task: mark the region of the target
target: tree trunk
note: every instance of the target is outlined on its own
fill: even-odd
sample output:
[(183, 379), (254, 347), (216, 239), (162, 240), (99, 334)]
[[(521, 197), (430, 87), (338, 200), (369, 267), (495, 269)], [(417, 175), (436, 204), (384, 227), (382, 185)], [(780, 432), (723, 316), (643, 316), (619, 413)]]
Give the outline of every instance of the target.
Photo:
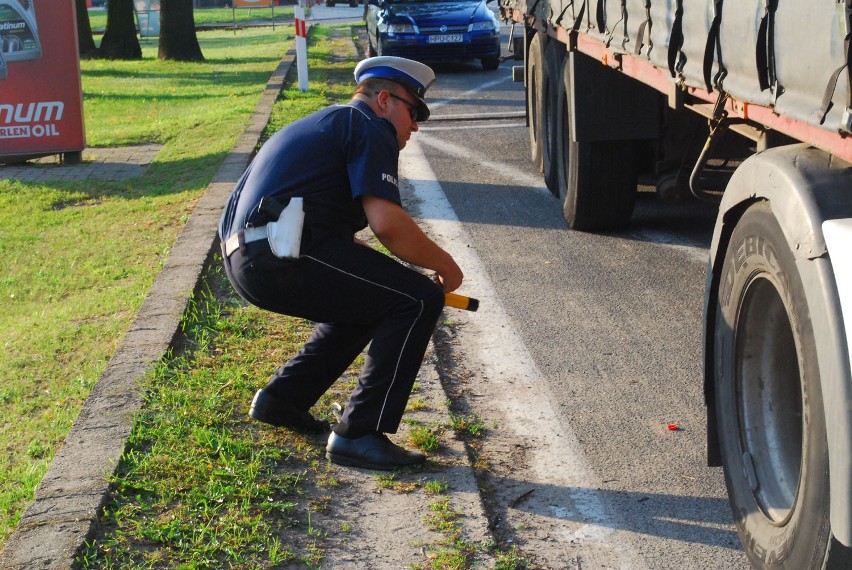
[(162, 60), (193, 61), (204, 61), (204, 57), (199, 46), (195, 28), (193, 6), (193, 0), (161, 0), (160, 27), (160, 33), (158, 57)]
[(141, 59), (142, 55), (135, 24), (132, 0), (109, 0), (107, 10), (107, 22), (105, 32), (98, 53), (100, 57), (111, 59)]
[(77, 29), (78, 41), (78, 49), (81, 58), (88, 58), (94, 55), (97, 49), (93, 38), (88, 12), (86, 0), (75, 0), (76, 10)]

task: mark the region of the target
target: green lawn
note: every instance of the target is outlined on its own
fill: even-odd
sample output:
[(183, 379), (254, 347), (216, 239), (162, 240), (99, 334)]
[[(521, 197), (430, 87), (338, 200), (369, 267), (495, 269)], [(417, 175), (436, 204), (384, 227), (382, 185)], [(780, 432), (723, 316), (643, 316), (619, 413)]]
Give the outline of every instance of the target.
[[(204, 287), (184, 319), (182, 349), (169, 357), (144, 383), (145, 407), (138, 417), (116, 476), (112, 480), (113, 493), (103, 515), (101, 530), (79, 558), (85, 569), (139, 568), (269, 568), (296, 561), (300, 566), (315, 567), (322, 561), (325, 532), (311, 525), (311, 513), (328, 508), (329, 494), (338, 483), (329, 473), (327, 463), (315, 442), (288, 430), (271, 430), (247, 418), (247, 408), (254, 391), (265, 383), (271, 371), (295, 353), (311, 332), (311, 323), (245, 306), (226, 282), (219, 259), (206, 274)], [(267, 133), (328, 104), (347, 101), (353, 89), (352, 76), (355, 60), (347, 28), (317, 28), (313, 29), (309, 55), (310, 91), (303, 93), (287, 85), (275, 106)], [(356, 380), (362, 361), (357, 361), (345, 379), (323, 398), (314, 413), (327, 414), (331, 400), (344, 401)]]
[[(238, 25), (250, 22), (273, 22), (273, 14), (275, 23), (284, 22), (291, 22), (293, 18), (293, 6), (277, 6), (273, 8), (241, 8), (237, 9), (221, 8), (195, 8), (194, 13), (194, 19), (197, 26), (210, 25), (225, 25), (234, 23)], [(106, 11), (102, 9), (89, 9), (89, 16), (91, 29), (105, 29), (107, 19)]]
[(156, 59), (156, 44), (143, 42), (143, 61), (83, 61), (81, 65), (88, 147), (157, 142), (164, 146), (144, 176), (116, 182), (61, 182), (37, 184), (5, 179), (0, 167), (0, 254), (5, 260), (0, 278), (0, 295), (4, 309), (0, 314), (0, 344), (5, 348), (0, 366), (0, 431), (5, 449), (0, 458), (0, 548), (5, 542), (93, 386), (117, 346), (198, 198), (244, 127), (274, 69), (292, 42), (293, 28), (281, 27), (246, 30), (200, 32), (199, 37), (206, 63), (163, 62)]

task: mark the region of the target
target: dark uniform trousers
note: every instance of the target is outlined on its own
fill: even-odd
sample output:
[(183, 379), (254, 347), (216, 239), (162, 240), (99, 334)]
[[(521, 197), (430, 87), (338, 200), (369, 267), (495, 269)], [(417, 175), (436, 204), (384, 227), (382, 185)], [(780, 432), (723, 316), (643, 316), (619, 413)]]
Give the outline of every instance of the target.
[(340, 420), (359, 430), (396, 433), (429, 341), (444, 304), (443, 290), (430, 278), (401, 264), (383, 253), (338, 237), (303, 241), (301, 255), (297, 261), (280, 260), (273, 255), (265, 239), (242, 246), (225, 260), (226, 273), (237, 292), (253, 305), (274, 312), (308, 319), (317, 323), (314, 333), (297, 355), (276, 371), (265, 389), (275, 396), (287, 400), (300, 410), (307, 411), (370, 343), (362, 373)]

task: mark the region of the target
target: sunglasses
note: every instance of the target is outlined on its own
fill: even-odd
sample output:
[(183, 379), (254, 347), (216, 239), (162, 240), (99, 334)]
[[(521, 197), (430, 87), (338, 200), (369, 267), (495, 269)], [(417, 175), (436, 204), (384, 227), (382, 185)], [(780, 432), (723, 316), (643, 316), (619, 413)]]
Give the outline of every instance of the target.
[(416, 105), (407, 100), (392, 93), (388, 92), (388, 95), (392, 98), (402, 102), (408, 107), (409, 112), (411, 120), (415, 122), (417, 121), (418, 114), (418, 109)]

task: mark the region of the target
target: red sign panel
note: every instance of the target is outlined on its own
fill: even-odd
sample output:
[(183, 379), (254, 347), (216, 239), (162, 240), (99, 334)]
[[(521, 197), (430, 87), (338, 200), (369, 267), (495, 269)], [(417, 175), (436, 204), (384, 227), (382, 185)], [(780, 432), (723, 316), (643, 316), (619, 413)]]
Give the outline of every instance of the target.
[(0, 156), (57, 154), (72, 151), (82, 151), (85, 145), (81, 86), (74, 0), (0, 0)]
[(273, 5), (272, 0), (235, 0), (235, 7), (247, 7), (251, 8), (256, 7), (269, 7)]

